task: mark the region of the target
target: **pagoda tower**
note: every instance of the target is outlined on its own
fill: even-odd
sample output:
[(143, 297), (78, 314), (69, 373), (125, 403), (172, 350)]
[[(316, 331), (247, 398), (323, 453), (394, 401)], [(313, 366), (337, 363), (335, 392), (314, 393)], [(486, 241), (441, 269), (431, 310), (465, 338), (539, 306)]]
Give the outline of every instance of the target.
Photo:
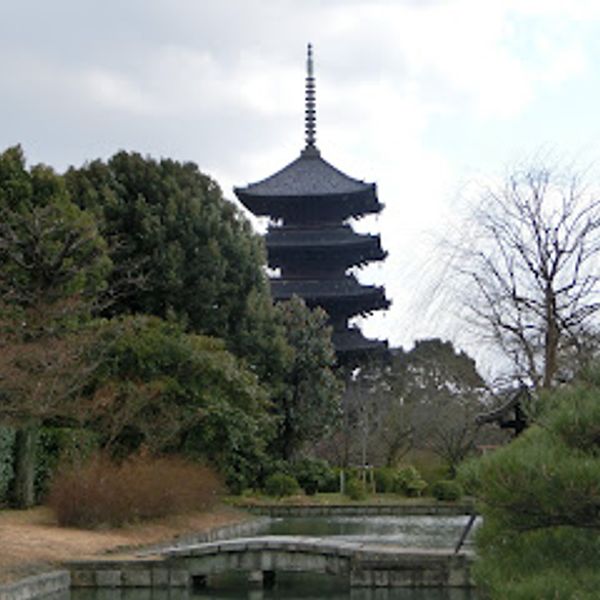
[(255, 215), (270, 217), (270, 224), (265, 237), (269, 267), (279, 270), (279, 276), (271, 278), (271, 292), (275, 301), (287, 300), (296, 295), (304, 299), (309, 308), (320, 306), (328, 313), (333, 330), (333, 341), (340, 364), (351, 364), (369, 354), (386, 352), (388, 342), (366, 339), (358, 327), (349, 325), (349, 320), (356, 315), (367, 315), (376, 310), (387, 309), (391, 303), (385, 297), (384, 288), (360, 284), (348, 269), (384, 259), (388, 253), (382, 250), (379, 235), (357, 234), (348, 221), (372, 213), (379, 213), (383, 207), (377, 198), (376, 185), (351, 178), (323, 159), (316, 145), (316, 112), (312, 49), (309, 43), (307, 63), (305, 128), (305, 146), (299, 157), (276, 173), (258, 182), (233, 189), (242, 204)]

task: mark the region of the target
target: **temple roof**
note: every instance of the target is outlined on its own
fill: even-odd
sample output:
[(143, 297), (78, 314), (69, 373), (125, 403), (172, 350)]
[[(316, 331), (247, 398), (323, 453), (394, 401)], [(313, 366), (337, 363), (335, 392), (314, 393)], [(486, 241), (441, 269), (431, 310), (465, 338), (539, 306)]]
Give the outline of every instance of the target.
[(303, 298), (310, 307), (320, 306), (332, 316), (339, 315), (351, 316), (360, 314), (365, 315), (374, 310), (389, 308), (390, 302), (385, 296), (384, 287), (362, 285), (352, 276), (345, 276), (344, 278), (334, 279), (270, 279), (272, 297), (276, 300), (287, 300), (295, 295)]
[(299, 157), (269, 177), (243, 187), (235, 187), (234, 192), (243, 205), (254, 214), (258, 216), (268, 216), (296, 222), (343, 220), (352, 216), (381, 212), (382, 206), (377, 199), (376, 185), (350, 177), (323, 159), (316, 145), (316, 122), (315, 83), (313, 72), (312, 46), (308, 45), (305, 120), (306, 144)]
[(362, 234), (355, 233), (349, 225), (339, 225), (341, 226), (304, 228), (288, 227), (271, 227), (266, 236), (266, 243), (270, 266), (275, 267), (305, 264), (309, 268), (313, 268), (316, 262), (322, 266), (331, 265), (347, 268), (348, 266), (364, 264), (373, 261), (386, 259), (387, 253), (381, 247), (380, 237), (376, 235)]
[(317, 227), (309, 228), (283, 227), (269, 228), (265, 239), (267, 246), (271, 248), (304, 247), (312, 248), (319, 247), (331, 247), (338, 248), (344, 246), (369, 246), (373, 245), (380, 246), (380, 235), (358, 234), (348, 225), (340, 225), (329, 227)]
[(235, 192), (250, 196), (275, 197), (306, 196), (341, 195), (370, 192), (375, 196), (375, 184), (370, 184), (350, 177), (333, 166), (321, 157), (319, 151), (315, 148), (303, 150), (300, 156), (278, 172), (258, 182), (250, 184), (244, 188), (235, 188)]
[(342, 355), (347, 354), (358, 354), (366, 352), (370, 354), (375, 351), (383, 353), (387, 351), (388, 347), (387, 341), (367, 339), (357, 327), (353, 327), (346, 330), (340, 331), (333, 331), (332, 338), (337, 353)]
[(376, 286), (362, 285), (352, 276), (347, 276), (337, 279), (279, 279), (275, 278), (270, 281), (272, 293), (278, 299), (290, 298), (294, 295), (298, 295), (306, 299), (315, 299), (336, 298), (341, 297), (345, 298), (369, 296), (375, 293), (383, 292), (383, 289)]

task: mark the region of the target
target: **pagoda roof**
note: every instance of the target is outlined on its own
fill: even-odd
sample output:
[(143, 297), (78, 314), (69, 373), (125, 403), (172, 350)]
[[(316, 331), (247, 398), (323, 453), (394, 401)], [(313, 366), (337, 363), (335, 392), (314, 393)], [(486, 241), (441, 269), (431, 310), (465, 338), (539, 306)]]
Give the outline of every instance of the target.
[(293, 279), (273, 278), (270, 282), (273, 295), (277, 300), (282, 299), (291, 298), (294, 294), (305, 299), (320, 299), (342, 297), (358, 297), (371, 295), (375, 292), (383, 291), (383, 289), (376, 286), (364, 285), (360, 284), (354, 276), (348, 276), (336, 279)]
[(339, 331), (332, 332), (332, 341), (337, 353), (341, 355), (371, 353), (375, 352), (382, 353), (387, 352), (388, 348), (387, 341), (367, 339), (357, 327), (353, 327)]
[(265, 238), (266, 243), (269, 248), (306, 247), (332, 247), (374, 245), (380, 246), (380, 235), (358, 234), (348, 225), (313, 227), (270, 227)]
[(236, 188), (247, 195), (280, 197), (281, 196), (313, 196), (361, 193), (375, 190), (375, 184), (370, 184), (350, 177), (323, 159), (316, 148), (305, 148), (299, 157), (278, 172), (258, 182), (250, 184), (244, 188)]
[(352, 213), (360, 214), (368, 212), (378, 212), (383, 208), (376, 196), (376, 185), (349, 177), (322, 158), (318, 149), (312, 146), (303, 150), (298, 158), (279, 171), (267, 178), (247, 186), (234, 188), (234, 192), (241, 202), (254, 214), (277, 216), (286, 212), (282, 204), (289, 203), (293, 205), (299, 200), (309, 198), (346, 201), (350, 198), (354, 198)]
[(303, 298), (310, 307), (320, 306), (328, 312), (330, 316), (341, 315), (350, 316), (360, 314), (365, 315), (375, 310), (387, 309), (391, 303), (385, 296), (384, 287), (361, 285), (352, 275), (337, 279), (291, 279), (275, 278), (270, 280), (271, 292), (274, 300), (279, 301), (289, 300), (295, 295)]

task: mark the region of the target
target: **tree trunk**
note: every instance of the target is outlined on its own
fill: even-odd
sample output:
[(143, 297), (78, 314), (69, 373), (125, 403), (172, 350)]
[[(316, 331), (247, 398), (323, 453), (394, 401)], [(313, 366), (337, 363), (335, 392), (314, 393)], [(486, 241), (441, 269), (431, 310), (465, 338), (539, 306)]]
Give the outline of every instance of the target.
[(35, 491), (34, 487), (36, 458), (36, 449), (39, 432), (39, 428), (37, 424), (29, 424), (18, 430), (16, 434), (15, 443), (15, 454), (14, 477), (12, 495), (12, 503), (15, 508), (31, 508), (35, 503)]
[(558, 326), (556, 314), (556, 298), (550, 285), (546, 291), (546, 322), (544, 368), (543, 381), (543, 388), (547, 389), (551, 388), (556, 374), (558, 362), (558, 345), (560, 332)]

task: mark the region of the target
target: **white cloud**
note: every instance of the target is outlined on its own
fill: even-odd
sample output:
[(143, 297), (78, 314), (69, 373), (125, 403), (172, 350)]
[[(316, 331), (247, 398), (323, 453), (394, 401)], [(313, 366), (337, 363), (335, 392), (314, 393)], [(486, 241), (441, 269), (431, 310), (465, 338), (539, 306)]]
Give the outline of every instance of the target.
[[(551, 111), (545, 95), (557, 92), (576, 103), (583, 80), (593, 87), (600, 3), (596, 0), (358, 0), (351, 2), (339, 0), (132, 0), (127, 2), (75, 3), (58, 0), (43, 8), (31, 0), (0, 5), (0, 93), (3, 99), (0, 145), (20, 141), (37, 152), (34, 159), (62, 166), (108, 155), (121, 147), (194, 160), (216, 177), (230, 197), (230, 187), (263, 178), (295, 158), (303, 143), (303, 75), (305, 43), (312, 40), (316, 51), (318, 141), (325, 158), (352, 176), (376, 182), (387, 211), (376, 221), (370, 220), (359, 227), (379, 230), (390, 255), (386, 265), (374, 267), (361, 275), (365, 281), (384, 281), (396, 304), (388, 316), (375, 317), (364, 324), (368, 333), (388, 334), (408, 344), (406, 336), (439, 326), (419, 317), (416, 283), (427, 271), (422, 262), (431, 252), (427, 232), (443, 228), (465, 164), (470, 170), (497, 163), (499, 171), (508, 148), (535, 147), (549, 139), (562, 140), (557, 124), (569, 129), (570, 106), (560, 106), (560, 114)], [(541, 115), (543, 107), (545, 123), (536, 130), (529, 127), (529, 115)], [(594, 113), (585, 121), (591, 136), (600, 137)], [(510, 131), (510, 143), (499, 149), (504, 131)], [(26, 30), (12, 27), (15, 22), (28, 22)], [(446, 128), (439, 137), (434, 127)]]
[(161, 111), (161, 107), (150, 95), (145, 93), (132, 82), (116, 73), (112, 73), (103, 69), (92, 69), (82, 75), (84, 89), (89, 103), (98, 105), (102, 108), (112, 110), (129, 112), (149, 116), (155, 115)]

